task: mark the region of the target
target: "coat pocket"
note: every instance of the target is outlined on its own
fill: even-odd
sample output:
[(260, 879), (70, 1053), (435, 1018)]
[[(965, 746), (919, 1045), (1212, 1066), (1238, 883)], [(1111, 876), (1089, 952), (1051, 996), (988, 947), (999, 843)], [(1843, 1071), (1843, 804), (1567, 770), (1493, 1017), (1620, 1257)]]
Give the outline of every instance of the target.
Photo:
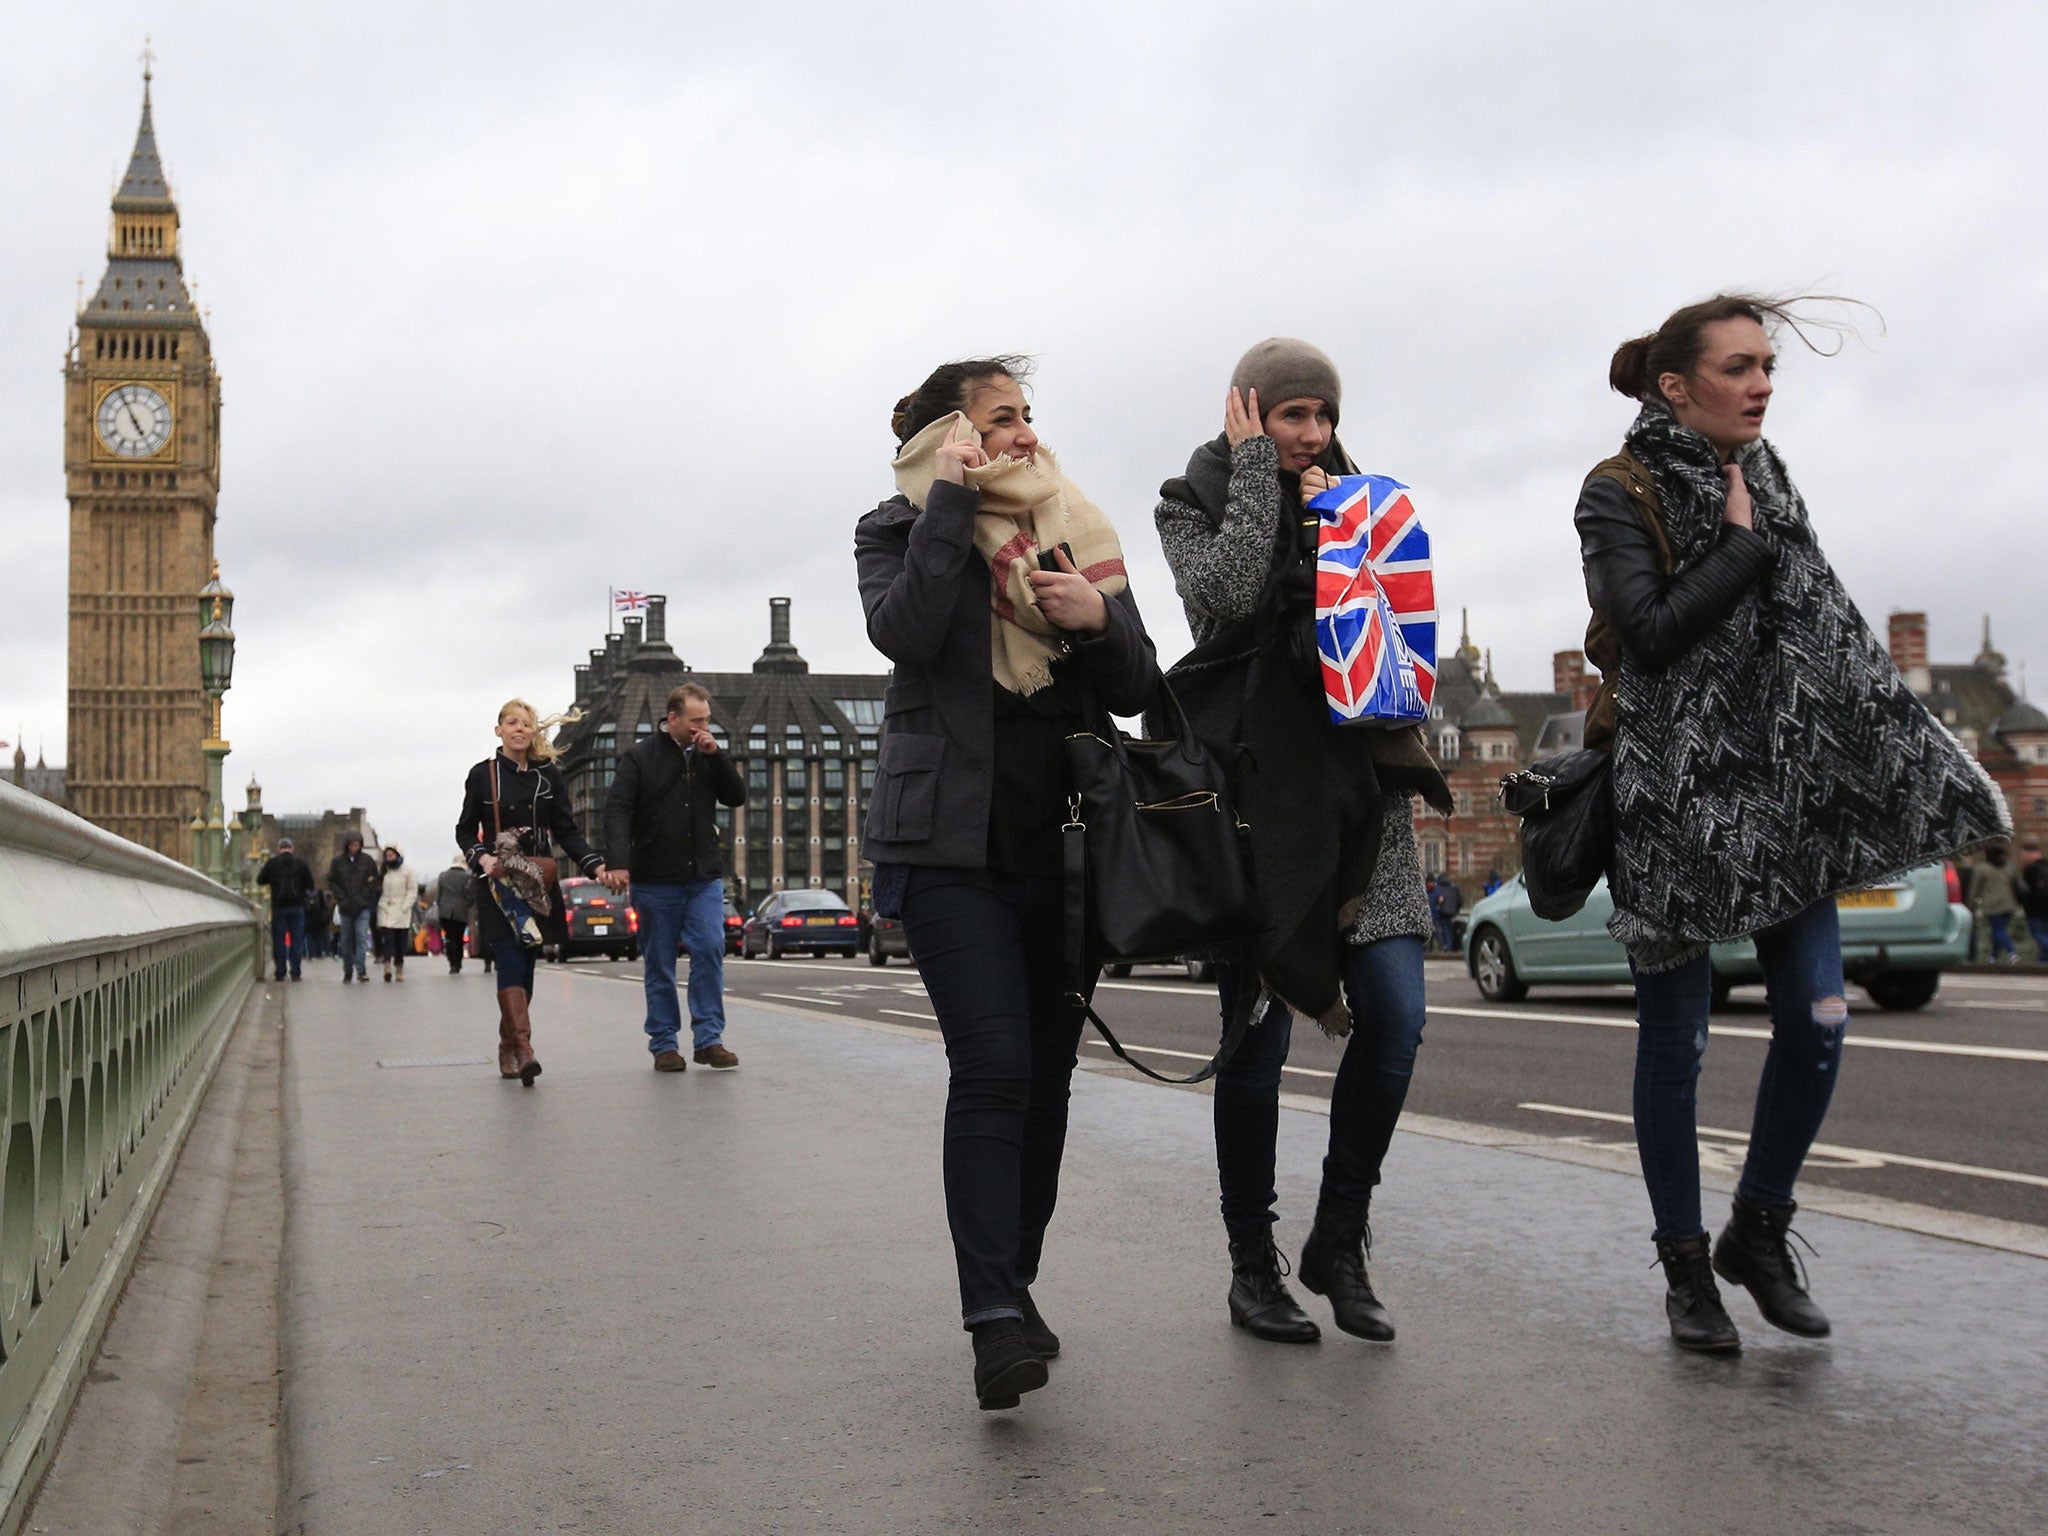
[(946, 746), (944, 737), (890, 732), (881, 741), (874, 792), (872, 836), (886, 842), (917, 842), (929, 840), (933, 834), (938, 777)]

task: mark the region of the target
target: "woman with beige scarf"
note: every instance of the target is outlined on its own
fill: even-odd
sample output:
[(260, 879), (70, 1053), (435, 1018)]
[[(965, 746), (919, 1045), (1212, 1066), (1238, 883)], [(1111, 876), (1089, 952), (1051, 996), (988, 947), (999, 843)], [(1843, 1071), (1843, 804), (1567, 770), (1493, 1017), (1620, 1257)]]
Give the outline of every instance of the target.
[(1056, 1196), (1082, 1015), (1062, 1000), (1061, 843), (1068, 785), (1063, 739), (1109, 713), (1133, 716), (1149, 705), (1158, 679), (1157, 659), (1131, 596), (1115, 529), (1066, 476), (1033, 429), (1019, 358), (948, 363), (896, 407), (896, 496), (860, 520), (854, 537), (860, 589), (871, 641), (894, 662), (863, 850), (875, 861), (874, 907), (881, 916), (900, 916), (947, 1046), (951, 1077), (945, 1121), (943, 1175), (966, 1328), (974, 1335), (976, 1398), (983, 1409), (1007, 1408), (1047, 1381), (1046, 1363), (1061, 1347), (1030, 1297)]

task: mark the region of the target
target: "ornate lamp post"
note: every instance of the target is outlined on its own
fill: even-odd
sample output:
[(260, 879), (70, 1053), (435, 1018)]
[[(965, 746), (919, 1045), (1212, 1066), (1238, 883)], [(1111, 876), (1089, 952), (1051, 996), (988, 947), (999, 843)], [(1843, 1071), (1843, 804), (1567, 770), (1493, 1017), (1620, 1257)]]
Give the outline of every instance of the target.
[(226, 818), (222, 801), (223, 763), (231, 748), (222, 735), (222, 698), (231, 685), (236, 637), (230, 625), (234, 595), (220, 582), (218, 562), (214, 563), (211, 579), (199, 594), (202, 626), (199, 641), (202, 684), (211, 702), (210, 735), (201, 745), (208, 764), (208, 783), (203, 825), (195, 825), (199, 870), (221, 884), (226, 884)]
[(260, 837), (263, 812), (261, 787), (253, 773), (248, 785), (246, 807), (235, 817), (240, 829), (239, 888), (246, 897), (255, 900), (259, 891), (254, 880), (269, 852)]

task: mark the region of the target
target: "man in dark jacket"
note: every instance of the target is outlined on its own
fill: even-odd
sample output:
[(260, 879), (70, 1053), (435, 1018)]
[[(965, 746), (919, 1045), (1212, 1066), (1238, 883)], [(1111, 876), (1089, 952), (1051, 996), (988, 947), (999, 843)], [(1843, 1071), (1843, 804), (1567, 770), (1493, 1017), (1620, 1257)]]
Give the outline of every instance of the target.
[(377, 861), (364, 851), (361, 835), (349, 832), (327, 871), (326, 885), (335, 905), (340, 931), (340, 953), (344, 968), (343, 983), (367, 981), (367, 958), (372, 920), (383, 878)]
[(301, 965), (307, 945), (307, 904), (314, 890), (315, 878), (310, 866), (296, 854), (292, 838), (280, 838), (278, 852), (262, 866), (256, 883), (269, 888), (275, 980), (284, 981), (288, 967), (291, 981), (301, 980)]
[(472, 915), (472, 877), (462, 856), (458, 853), (451, 867), (441, 872), (433, 887), (434, 905), (442, 935), (444, 956), (448, 961), (451, 974), (459, 974), (462, 968), (466, 931)]
[(2023, 845), (2020, 878), (2020, 897), (2028, 931), (2035, 944), (2037, 963), (2048, 963), (2048, 861), (2037, 843), (2029, 842)]
[(711, 697), (701, 685), (685, 682), (669, 696), (665, 725), (622, 755), (604, 807), (606, 882), (615, 892), (630, 889), (638, 917), (647, 1010), (645, 1026), (656, 1071), (682, 1072), (689, 1066), (679, 1049), (681, 1020), (675, 976), (678, 941), (690, 956), (688, 994), (695, 1062), (716, 1069), (736, 1068), (739, 1058), (723, 1044), (724, 858), (716, 822), (716, 806), (740, 807), (747, 797), (743, 780), (710, 731)]

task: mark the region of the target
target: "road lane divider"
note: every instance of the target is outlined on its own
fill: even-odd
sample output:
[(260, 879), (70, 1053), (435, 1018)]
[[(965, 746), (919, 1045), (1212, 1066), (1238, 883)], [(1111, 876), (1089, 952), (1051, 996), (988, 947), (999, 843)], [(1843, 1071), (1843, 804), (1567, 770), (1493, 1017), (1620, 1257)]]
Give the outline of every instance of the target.
[(926, 1021), (936, 1022), (936, 1015), (927, 1013), (908, 1010), (892, 1009), (880, 1009), (881, 1013), (897, 1017), (910, 1018)]
[[(1853, 1025), (1844, 1039), (1845, 1045), (1872, 1049), (2014, 1061), (2048, 1063), (2048, 1049), (1959, 1044), (1856, 1034)], [(1429, 1014), (1492, 1020), (1515, 1019), (1536, 1022), (1590, 1025), (1605, 1028), (1634, 1030), (1639, 1026), (1633, 1017), (1609, 1017), (1499, 1008), (1472, 1008), (1428, 1004)], [(1712, 1036), (1770, 1041), (1771, 1030), (1723, 1024), (1717, 1019), (1709, 1026)]]
[[(1856, 1149), (1815, 1141), (1809, 1151), (1821, 1155), (1852, 1159), (1867, 1166), (1892, 1165), (2044, 1188), (2048, 1188), (2048, 1177), (2011, 1170), (2004, 1170), (1867, 1149)], [(1517, 1107), (1530, 1111), (1632, 1126), (1632, 1115), (1535, 1102), (1523, 1102)], [(1749, 1138), (1746, 1133), (1701, 1126), (1698, 1133), (1747, 1147)]]
[[(1124, 1048), (1128, 1051), (1180, 1059), (1206, 1062), (1214, 1054), (1140, 1045), (1125, 1041)], [(1283, 1072), (1316, 1079), (1335, 1079), (1335, 1072), (1283, 1064)], [(1105, 1042), (1092, 1036), (1085, 1038), (1083, 1043), (1105, 1050), (1111, 1049)]]
[(845, 1006), (843, 1002), (825, 997), (772, 992), (763, 992), (755, 995), (765, 997), (806, 1004), (814, 1004), (836, 1008)]

